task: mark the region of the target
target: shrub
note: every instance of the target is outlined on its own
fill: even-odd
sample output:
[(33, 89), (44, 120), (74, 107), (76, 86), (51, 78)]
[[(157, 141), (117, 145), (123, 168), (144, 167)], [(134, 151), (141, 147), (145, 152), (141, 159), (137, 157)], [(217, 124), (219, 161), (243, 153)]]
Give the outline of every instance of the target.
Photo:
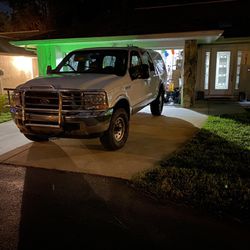
[(1, 94), (0, 95), (0, 115), (3, 111), (4, 112), (5, 107), (6, 103), (6, 96)]

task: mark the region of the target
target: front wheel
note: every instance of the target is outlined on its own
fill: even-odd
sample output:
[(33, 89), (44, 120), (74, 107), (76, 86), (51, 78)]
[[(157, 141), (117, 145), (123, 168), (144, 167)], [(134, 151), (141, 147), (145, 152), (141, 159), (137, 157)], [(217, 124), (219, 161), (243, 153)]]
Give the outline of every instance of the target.
[(156, 116), (160, 116), (162, 112), (163, 108), (164, 100), (164, 91), (160, 87), (159, 93), (157, 97), (150, 105), (150, 107), (152, 115)]
[(36, 135), (24, 134), (24, 136), (28, 139), (32, 141), (38, 142), (47, 141), (49, 140), (49, 137), (48, 136), (40, 135)]
[(128, 116), (127, 112), (123, 109), (118, 109), (114, 111), (114, 112), (111, 119), (109, 128), (106, 132), (105, 130), (104, 134), (100, 137), (100, 141), (104, 147), (105, 148), (109, 150), (116, 150), (122, 148), (125, 144), (127, 140), (129, 131), (129, 125)]

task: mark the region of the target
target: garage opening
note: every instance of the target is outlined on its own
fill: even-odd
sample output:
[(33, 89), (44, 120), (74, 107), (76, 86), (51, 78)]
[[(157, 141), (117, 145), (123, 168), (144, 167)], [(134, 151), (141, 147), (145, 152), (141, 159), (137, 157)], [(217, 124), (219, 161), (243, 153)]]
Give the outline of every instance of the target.
[(171, 49), (167, 49), (155, 50), (160, 53), (165, 64), (167, 72), (167, 83), (165, 87), (166, 89), (165, 102), (170, 104), (177, 103), (175, 104), (180, 104), (181, 100), (181, 88), (183, 84), (184, 70), (184, 62), (183, 64), (184, 56), (184, 50), (182, 49), (173, 48)]

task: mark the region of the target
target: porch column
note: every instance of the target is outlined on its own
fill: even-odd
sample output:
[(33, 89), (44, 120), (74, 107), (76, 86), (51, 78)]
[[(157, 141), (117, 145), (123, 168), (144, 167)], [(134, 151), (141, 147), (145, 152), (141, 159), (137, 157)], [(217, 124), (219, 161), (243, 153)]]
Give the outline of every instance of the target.
[(46, 75), (46, 70), (48, 65), (51, 65), (54, 69), (56, 65), (56, 57), (55, 46), (49, 45), (45, 45), (43, 46), (37, 46), (38, 64), (39, 72), (39, 76), (43, 76)]
[(184, 55), (184, 79), (182, 88), (182, 92), (181, 105), (186, 108), (188, 108), (194, 105), (195, 99), (195, 87), (196, 79), (197, 59), (198, 58), (197, 41), (195, 40), (186, 40), (185, 42)]

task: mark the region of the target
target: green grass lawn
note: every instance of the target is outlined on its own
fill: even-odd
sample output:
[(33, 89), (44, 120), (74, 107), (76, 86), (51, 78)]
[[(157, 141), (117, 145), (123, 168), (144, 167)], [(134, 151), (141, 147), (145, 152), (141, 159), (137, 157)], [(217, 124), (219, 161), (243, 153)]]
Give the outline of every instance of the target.
[(0, 113), (0, 123), (2, 123), (8, 121), (12, 119), (11, 114), (10, 112), (4, 112)]
[(8, 121), (12, 119), (11, 117), (11, 113), (9, 112), (9, 108), (7, 107), (8, 101), (8, 99), (7, 95), (0, 94), (0, 123), (2, 123)]
[(169, 200), (184, 204), (204, 210), (220, 216), (231, 216), (245, 223), (250, 223), (250, 121), (250, 111), (245, 113), (232, 115), (225, 115), (218, 117), (210, 116), (202, 129), (180, 150), (161, 162), (159, 167), (146, 172), (141, 173), (132, 179), (134, 186), (154, 196), (161, 201)]

